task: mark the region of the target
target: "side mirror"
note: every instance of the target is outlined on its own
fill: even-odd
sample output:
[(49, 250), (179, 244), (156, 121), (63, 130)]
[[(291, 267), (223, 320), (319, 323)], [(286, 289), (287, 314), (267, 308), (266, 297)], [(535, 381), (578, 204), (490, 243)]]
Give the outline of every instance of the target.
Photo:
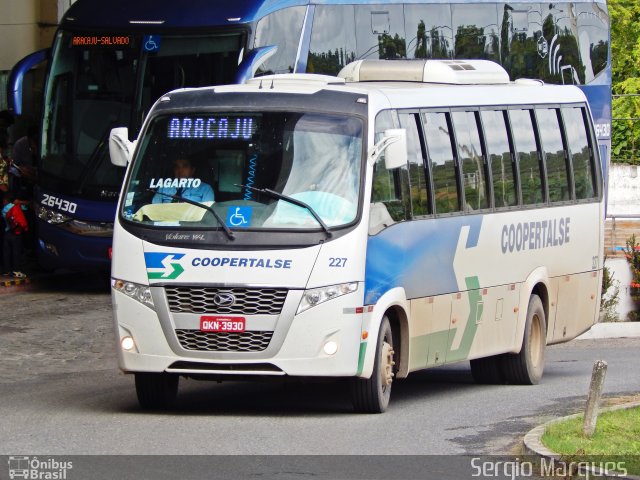
[(385, 131), (384, 136), (385, 138), (389, 138), (389, 142), (386, 144), (385, 163), (386, 169), (392, 169), (407, 165), (408, 157), (406, 131), (405, 129), (390, 129)]
[(109, 141), (109, 151), (112, 165), (126, 167), (131, 160), (135, 145), (135, 143), (128, 140), (128, 127), (118, 127), (111, 130)]

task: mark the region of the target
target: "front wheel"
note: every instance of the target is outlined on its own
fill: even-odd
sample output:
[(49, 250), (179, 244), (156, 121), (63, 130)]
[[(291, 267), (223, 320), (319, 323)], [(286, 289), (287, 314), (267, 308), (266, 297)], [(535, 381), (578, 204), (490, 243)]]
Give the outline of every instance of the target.
[(162, 373), (135, 373), (135, 383), (138, 400), (141, 407), (146, 410), (153, 410), (164, 409), (171, 405), (177, 395), (179, 376), (174, 374)]
[(385, 316), (382, 321), (379, 332), (373, 373), (369, 379), (353, 379), (351, 391), (352, 397), (352, 403), (356, 412), (365, 413), (383, 413), (388, 407), (394, 374), (394, 346), (392, 332), (388, 318)]

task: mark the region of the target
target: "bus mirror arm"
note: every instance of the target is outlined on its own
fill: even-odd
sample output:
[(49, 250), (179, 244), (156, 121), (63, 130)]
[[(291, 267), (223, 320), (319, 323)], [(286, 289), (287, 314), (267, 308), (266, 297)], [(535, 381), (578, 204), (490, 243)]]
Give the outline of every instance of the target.
[(109, 152), (112, 164), (116, 166), (125, 167), (130, 161), (135, 147), (135, 143), (128, 140), (128, 127), (118, 127), (112, 129), (109, 138)]
[(406, 165), (408, 160), (407, 149), (406, 129), (389, 129), (384, 131), (384, 137), (374, 145), (369, 157), (369, 163), (374, 164), (382, 153), (386, 150), (385, 159), (385, 169), (394, 169)]

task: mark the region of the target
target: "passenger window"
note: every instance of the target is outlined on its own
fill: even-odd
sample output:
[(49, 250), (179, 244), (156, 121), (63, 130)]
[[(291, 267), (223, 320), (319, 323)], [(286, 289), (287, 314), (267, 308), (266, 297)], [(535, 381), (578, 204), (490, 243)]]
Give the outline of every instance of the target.
[(355, 28), (358, 59), (387, 59), (406, 58), (406, 46), (402, 5), (359, 5), (355, 6)]
[(462, 167), (462, 183), (464, 187), (465, 199), (465, 211), (484, 209), (489, 207), (484, 159), (475, 112), (463, 112), (459, 111), (452, 114), (456, 137), (458, 158)]
[(411, 205), (412, 217), (422, 216), (430, 214), (428, 192), (429, 190), (425, 176), (425, 163), (423, 157), (415, 114), (400, 114), (400, 123), (402, 128), (406, 129), (407, 134), (408, 154), (408, 161)]
[[(405, 166), (391, 170), (385, 168), (385, 158), (383, 153), (374, 164), (373, 171), (373, 180), (371, 201), (370, 228), (370, 233), (375, 233), (396, 222), (406, 220), (411, 217), (409, 194), (408, 168)], [(389, 110), (381, 112), (376, 118), (375, 133), (375, 141), (382, 139), (385, 130), (395, 128), (392, 114)]]
[(284, 73), (292, 73), (294, 70), (299, 41), (302, 30), (306, 8), (301, 6), (283, 9), (270, 14), (260, 20), (257, 25), (254, 46), (257, 47), (274, 45), (278, 47), (276, 53), (262, 64), (258, 70), (257, 74)]
[(419, 5), (405, 4), (404, 9), (405, 28), (407, 40), (407, 58), (448, 59), (453, 57), (453, 41), (451, 25), (451, 5)]
[(452, 14), (453, 32), (455, 36), (455, 58), (472, 59), (488, 59), (499, 62), (500, 57), (497, 4), (476, 4), (471, 8), (466, 3), (452, 3), (451, 8)]
[(422, 114), (422, 120), (424, 125), (425, 137), (429, 156), (435, 203), (435, 213), (440, 214), (460, 211), (460, 204), (458, 190), (458, 184), (451, 139), (449, 122), (446, 113), (436, 112), (427, 112)]
[(594, 198), (595, 194), (595, 184), (593, 158), (589, 147), (589, 143), (585, 123), (584, 109), (579, 107), (564, 107), (562, 111), (567, 139), (571, 155), (575, 187), (576, 199)]
[(492, 176), (494, 200), (495, 207), (499, 208), (515, 206), (518, 202), (517, 198), (514, 169), (509, 142), (508, 133), (505, 121), (505, 111), (498, 110), (496, 111), (482, 111), (481, 115), (486, 141), (487, 149), (490, 161)]
[(558, 116), (558, 110), (550, 108), (542, 108), (536, 110), (538, 127), (540, 134), (542, 146), (545, 154), (547, 173), (547, 180), (550, 202), (556, 202), (565, 201), (570, 199), (570, 187), (567, 164), (568, 155), (566, 155), (565, 149), (562, 138)]
[(315, 10), (308, 57), (307, 62), (307, 73), (313, 73), (335, 75), (347, 64), (355, 60), (356, 56), (356, 46), (354, 9), (354, 5), (317, 5)]
[(543, 203), (544, 198), (543, 187), (536, 141), (531, 116), (531, 110), (510, 110), (509, 113), (516, 150), (518, 154), (518, 163), (523, 204), (527, 205)]

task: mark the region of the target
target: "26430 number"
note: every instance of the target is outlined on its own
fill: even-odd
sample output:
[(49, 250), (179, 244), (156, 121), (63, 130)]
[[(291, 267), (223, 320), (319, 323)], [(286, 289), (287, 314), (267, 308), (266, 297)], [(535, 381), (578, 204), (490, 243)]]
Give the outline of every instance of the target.
[(77, 207), (77, 203), (70, 202), (61, 198), (46, 194), (43, 194), (42, 205), (59, 208), (57, 209), (61, 211), (67, 212), (72, 214), (76, 212)]

